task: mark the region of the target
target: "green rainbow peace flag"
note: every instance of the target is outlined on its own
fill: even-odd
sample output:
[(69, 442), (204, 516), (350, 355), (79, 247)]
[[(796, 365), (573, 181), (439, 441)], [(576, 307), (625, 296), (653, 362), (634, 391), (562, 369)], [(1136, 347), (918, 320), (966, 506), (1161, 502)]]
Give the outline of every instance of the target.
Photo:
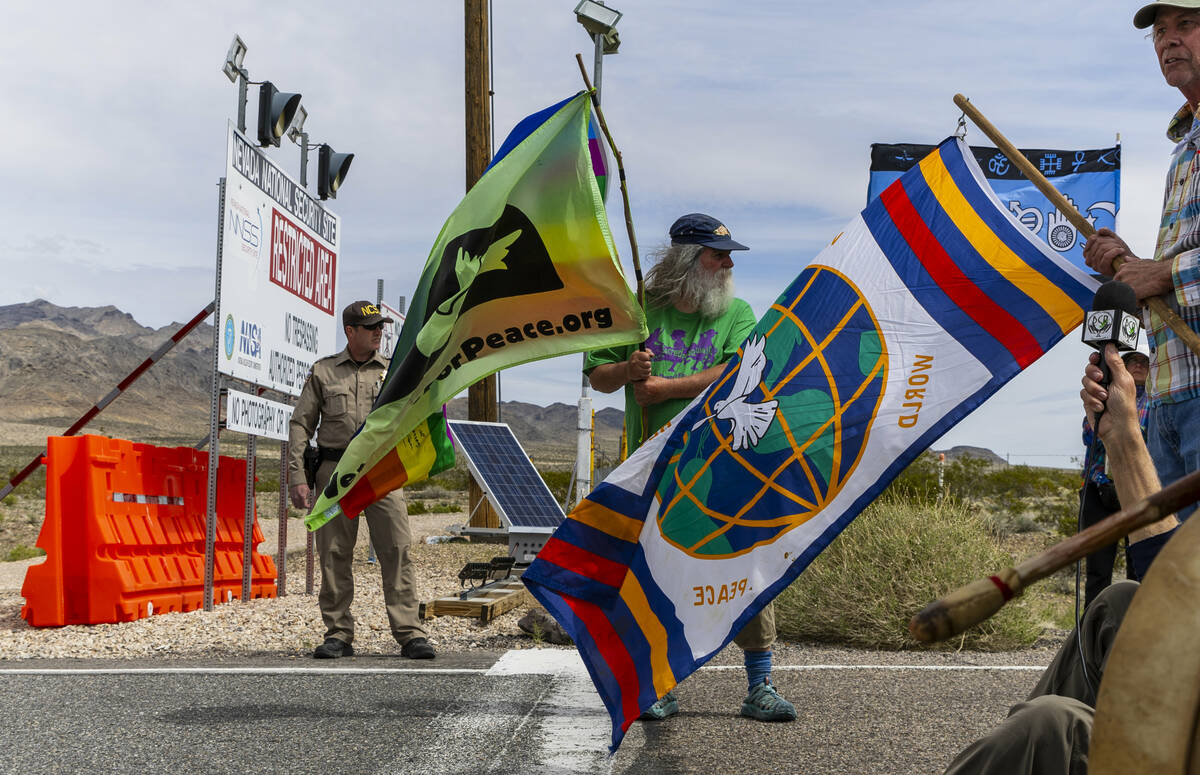
[(447, 220), (433, 247), (406, 318), (384, 385), (373, 409), (344, 454), (306, 521), (311, 531), (340, 514), (351, 516), (393, 489), (437, 472), (453, 462), (440, 407), (467, 386), (501, 369), (552, 356), (643, 341), (647, 335), (644, 317), (621, 269), (606, 216), (589, 139), (590, 101), (585, 92), (522, 120), (502, 146), (491, 165)]

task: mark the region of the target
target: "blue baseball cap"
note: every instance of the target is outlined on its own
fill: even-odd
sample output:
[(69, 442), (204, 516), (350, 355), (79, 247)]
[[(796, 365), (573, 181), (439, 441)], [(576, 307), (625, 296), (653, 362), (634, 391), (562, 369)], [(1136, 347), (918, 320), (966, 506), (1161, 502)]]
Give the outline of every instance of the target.
[(692, 213), (680, 217), (672, 225), (669, 232), (672, 245), (694, 244), (718, 250), (746, 250), (750, 248), (733, 240), (727, 227), (711, 216), (699, 213)]

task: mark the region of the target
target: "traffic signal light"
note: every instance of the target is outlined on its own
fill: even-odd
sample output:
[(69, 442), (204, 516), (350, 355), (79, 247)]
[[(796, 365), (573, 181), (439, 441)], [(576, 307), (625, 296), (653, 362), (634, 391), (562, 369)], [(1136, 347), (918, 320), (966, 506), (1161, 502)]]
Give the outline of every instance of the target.
[(348, 173), (354, 154), (344, 154), (335, 152), (328, 144), (321, 144), (319, 148), (318, 173), (318, 193), (321, 200), (336, 198), (336, 193)]
[(260, 145), (264, 147), (271, 145), (278, 147), (282, 137), (291, 123), (300, 105), (301, 95), (297, 93), (287, 93), (279, 92), (270, 81), (264, 81), (260, 86), (257, 132)]

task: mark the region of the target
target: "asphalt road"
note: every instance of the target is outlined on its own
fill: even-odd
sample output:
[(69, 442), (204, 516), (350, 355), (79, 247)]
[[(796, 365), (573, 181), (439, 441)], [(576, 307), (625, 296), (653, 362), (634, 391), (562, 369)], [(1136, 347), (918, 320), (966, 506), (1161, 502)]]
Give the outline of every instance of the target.
[(797, 722), (765, 725), (736, 715), (745, 690), (743, 670), (734, 664), (703, 669), (677, 688), (682, 713), (662, 723), (635, 722), (615, 758), (605, 756), (610, 732), (608, 717), (573, 651), (533, 650), (507, 653), (441, 654), (435, 662), (421, 664), (385, 657), (357, 657), (332, 663), (274, 658), (231, 662), (73, 662), (0, 662), (0, 773), (599, 773), (672, 775), (676, 773), (880, 773), (886, 775), (940, 772), (956, 752), (999, 719), (1035, 682), (1038, 667), (1002, 663), (990, 669), (987, 656), (921, 655), (891, 655), (888, 665), (821, 664), (812, 660), (776, 667), (774, 683), (800, 710)]

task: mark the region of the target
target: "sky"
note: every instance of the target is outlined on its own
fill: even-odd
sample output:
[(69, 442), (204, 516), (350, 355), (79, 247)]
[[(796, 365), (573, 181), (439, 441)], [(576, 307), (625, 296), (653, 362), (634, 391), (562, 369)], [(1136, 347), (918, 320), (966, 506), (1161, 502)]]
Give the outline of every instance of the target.
[[(0, 57), (11, 74), (0, 80), (2, 193), (0, 197), (0, 306), (43, 298), (61, 306), (115, 306), (153, 327), (189, 319), (214, 297), (218, 180), (224, 171), (227, 121), (236, 118), (237, 89), (220, 70), (234, 33), (246, 41), (249, 76), (303, 95), (310, 140), (356, 156), (332, 209), (343, 218), (339, 307), (357, 298), (374, 299), (381, 278), (389, 304), (411, 293), (442, 224), (465, 192), (463, 8), (458, 2), (359, 2), (338, 7), (316, 2), (16, 2), (9, 4), (0, 37)], [(1138, 3), (1049, 1), (1036, 6), (953, 2), (653, 1), (612, 0), (619, 11), (620, 51), (604, 60), (601, 84), (603, 110), (624, 158), (637, 238), (643, 256), (662, 241), (677, 215), (697, 211), (715, 214), (750, 251), (735, 255), (737, 289), (759, 314), (864, 205), (872, 142), (937, 143), (955, 131), (959, 113), (951, 98), (961, 91), (1017, 146), (1029, 148), (1101, 148), (1121, 137), (1123, 166), (1119, 230), (1138, 255), (1151, 256), (1170, 145), (1163, 131), (1183, 97), (1163, 82), (1149, 41), (1131, 23)], [(960, 444), (987, 447), (1013, 463), (1068, 466), (1081, 458), (1079, 380), (1087, 351), (1076, 332), (934, 444), (937, 450)], [(572, 13), (577, 0), (500, 0), (491, 14), (495, 145), (519, 119), (582, 88), (575, 53), (591, 67), (593, 44)], [(581, 392), (578, 354), (505, 371), (500, 382), (502, 400), (576, 403)], [(632, 278), (619, 196), (608, 204), (619, 253)], [(301, 151), (287, 140), (268, 155), (298, 179)], [(619, 396), (591, 393), (597, 407), (620, 406)], [(989, 144), (980, 131), (968, 125), (968, 143)], [(252, 86), (248, 111), (251, 134), (258, 99)], [(310, 190), (315, 190), (316, 152), (309, 166)]]

